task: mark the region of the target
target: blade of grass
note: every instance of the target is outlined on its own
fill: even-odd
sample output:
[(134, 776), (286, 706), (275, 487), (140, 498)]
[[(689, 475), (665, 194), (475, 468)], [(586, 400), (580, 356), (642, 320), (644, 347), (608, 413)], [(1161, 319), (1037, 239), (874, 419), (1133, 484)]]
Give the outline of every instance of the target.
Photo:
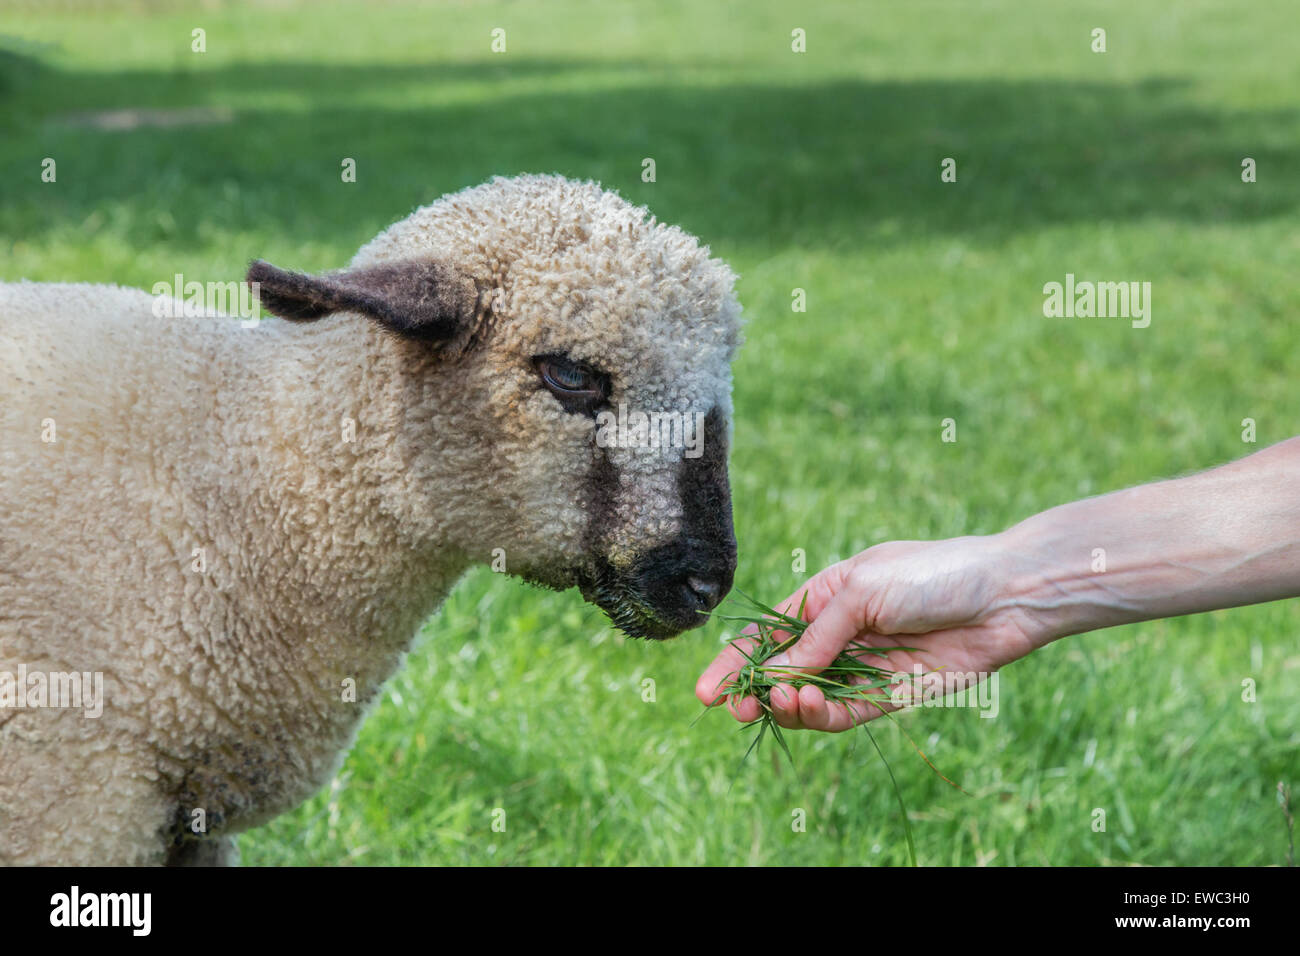
[(866, 732), (889, 776), (900, 809), (910, 860), (913, 867), (918, 865), (913, 836), (907, 809), (892, 769), (870, 729), (869, 725), (864, 723), (863, 728)]
[[(885, 691), (893, 682), (893, 672), (866, 662), (856, 655), (867, 653), (886, 658), (891, 651), (917, 651), (909, 647), (874, 647), (852, 646), (846, 649), (826, 668), (814, 675), (795, 668), (766, 666), (764, 662), (799, 639), (809, 624), (801, 619), (806, 608), (807, 592), (803, 593), (798, 613), (800, 618), (795, 618), (764, 605), (743, 592), (736, 591), (757, 613), (745, 615), (718, 616), (753, 628), (754, 632), (743, 637), (753, 642), (749, 648), (738, 646), (739, 637), (731, 641), (746, 662), (718, 683), (719, 696), (755, 697), (760, 706), (760, 717), (742, 726), (742, 731), (759, 728), (741, 760), (741, 766), (758, 749), (769, 731), (797, 776), (798, 769), (788, 742), (775, 717), (769, 696), (777, 684), (789, 684), (797, 688), (807, 685), (818, 686), (828, 700), (844, 704), (849, 701), (862, 701), (878, 707), (902, 733), (919, 756), (934, 773), (956, 789), (966, 792), (937, 768), (903, 726), (879, 705), (889, 700)], [(895, 774), (870, 728), (864, 722), (863, 727), (887, 773), (900, 809), (911, 865), (918, 865), (910, 818)], [(789, 634), (785, 640), (778, 640), (776, 634)]]

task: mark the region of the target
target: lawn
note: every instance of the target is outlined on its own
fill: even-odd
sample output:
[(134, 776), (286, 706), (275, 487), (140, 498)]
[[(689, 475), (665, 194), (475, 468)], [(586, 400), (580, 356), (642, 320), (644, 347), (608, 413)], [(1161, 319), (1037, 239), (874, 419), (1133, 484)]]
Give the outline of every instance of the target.
[[(17, 3), (0, 17), (0, 279), (105, 281), (147, 287), (178, 272), (204, 281), (238, 279), (253, 256), (307, 270), (338, 268), (378, 229), (440, 195), (499, 174), (545, 171), (596, 179), (700, 236), (738, 271), (748, 339), (735, 368), (734, 489), (741, 589), (777, 601), (820, 566), (882, 540), (989, 533), (1062, 501), (1214, 465), (1300, 432), (1296, 277), (1300, 274), (1300, 81), (1294, 4), (1004, 2), (619, 4), (522, 0), (500, 3), (151, 4)], [(897, 802), (866, 736), (792, 735), (797, 774), (766, 749), (742, 766), (746, 740), (722, 713), (699, 721), (692, 685), (727, 633), (721, 621), (662, 645), (625, 640), (574, 593), (546, 594), (485, 570), (470, 574), (427, 627), (333, 783), (304, 807), (240, 838), (246, 864), (897, 864), (907, 860)], [(1104, 631), (1063, 641), (1003, 671), (996, 719), (972, 709), (918, 709), (899, 721), (967, 796), (935, 777), (888, 722), (876, 730), (909, 808), (922, 864), (1279, 864), (1287, 853), (1276, 783), (1300, 783), (1300, 605), (1286, 602)], [(1151, 323), (1043, 317), (1043, 286), (1066, 277), (1152, 282)], [(57, 183), (41, 182), (43, 158), (57, 159)], [(791, 29), (806, 30), (807, 53), (791, 52)], [(940, 181), (943, 158), (957, 160), (957, 182)], [(1091, 51), (1093, 28), (1107, 30), (1107, 52)], [(1243, 158), (1255, 159), (1258, 182), (1242, 183)], [(342, 182), (340, 162), (356, 159), (357, 182)], [(492, 29), (506, 30), (506, 53), (491, 52)], [(807, 313), (792, 313), (792, 290), (805, 290)], [(957, 442), (941, 441), (943, 419), (956, 421)], [(193, 29), (205, 30), (206, 53), (191, 52)], [(1242, 442), (1245, 418), (1256, 422), (1257, 444)], [(644, 158), (655, 159), (656, 182), (641, 181)]]

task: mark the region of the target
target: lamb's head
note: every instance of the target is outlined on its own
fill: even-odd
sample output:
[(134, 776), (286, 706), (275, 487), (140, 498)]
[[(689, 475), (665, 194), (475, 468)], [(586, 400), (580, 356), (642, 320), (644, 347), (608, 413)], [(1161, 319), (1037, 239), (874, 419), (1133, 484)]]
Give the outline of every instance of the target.
[(595, 185), (541, 175), (494, 181), (444, 198), (391, 227), (360, 250), (348, 271), (318, 278), (288, 273), (259, 262), (249, 271), (267, 309), (287, 318), (312, 319), (334, 312), (364, 314), (382, 348), (397, 356), (401, 411), (392, 436), (407, 470), (402, 517), (465, 555), (558, 590), (576, 586), (629, 635), (666, 639), (701, 623), (730, 589), (736, 558), (726, 463), (731, 419), (731, 362), (739, 342), (739, 313), (732, 272), (689, 235)]

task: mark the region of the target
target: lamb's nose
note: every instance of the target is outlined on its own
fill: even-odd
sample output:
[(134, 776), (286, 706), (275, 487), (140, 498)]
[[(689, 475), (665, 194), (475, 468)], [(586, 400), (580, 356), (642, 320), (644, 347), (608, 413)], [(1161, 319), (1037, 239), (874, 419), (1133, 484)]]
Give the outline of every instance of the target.
[(703, 606), (704, 610), (711, 610), (716, 607), (723, 597), (723, 586), (718, 580), (693, 575), (688, 577), (686, 582), (689, 588)]

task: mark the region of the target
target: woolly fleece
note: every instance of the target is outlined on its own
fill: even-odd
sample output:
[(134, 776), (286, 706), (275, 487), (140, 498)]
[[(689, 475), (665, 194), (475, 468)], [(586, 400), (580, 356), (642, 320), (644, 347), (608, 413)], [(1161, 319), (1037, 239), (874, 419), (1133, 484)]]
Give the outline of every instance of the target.
[[(567, 412), (539, 382), (533, 356), (561, 352), (609, 372), (614, 406), (731, 415), (729, 366), (740, 337), (732, 272), (690, 236), (591, 183), (528, 175), (489, 183), (442, 198), (389, 228), (356, 253), (353, 269), (432, 258), (472, 277), (491, 305), (468, 350), (454, 355), (396, 335), (357, 313), (337, 313), (305, 324), (267, 316), (253, 329), (222, 315), (160, 319), (148, 293), (103, 284), (0, 284), (0, 672), (103, 672), (106, 701), (99, 719), (75, 709), (0, 708), (0, 863), (140, 864), (231, 861), (234, 834), (299, 804), (332, 776), (384, 681), (396, 670), (415, 633), (466, 569), (504, 548), (508, 571), (562, 587), (591, 555), (593, 421)], [(618, 486), (603, 490), (605, 558), (620, 567), (683, 530), (676, 480), (681, 450), (606, 449)], [(195, 840), (190, 826), (200, 808), (209, 833)], [(355, 681), (356, 702), (345, 701), (347, 681)]]

